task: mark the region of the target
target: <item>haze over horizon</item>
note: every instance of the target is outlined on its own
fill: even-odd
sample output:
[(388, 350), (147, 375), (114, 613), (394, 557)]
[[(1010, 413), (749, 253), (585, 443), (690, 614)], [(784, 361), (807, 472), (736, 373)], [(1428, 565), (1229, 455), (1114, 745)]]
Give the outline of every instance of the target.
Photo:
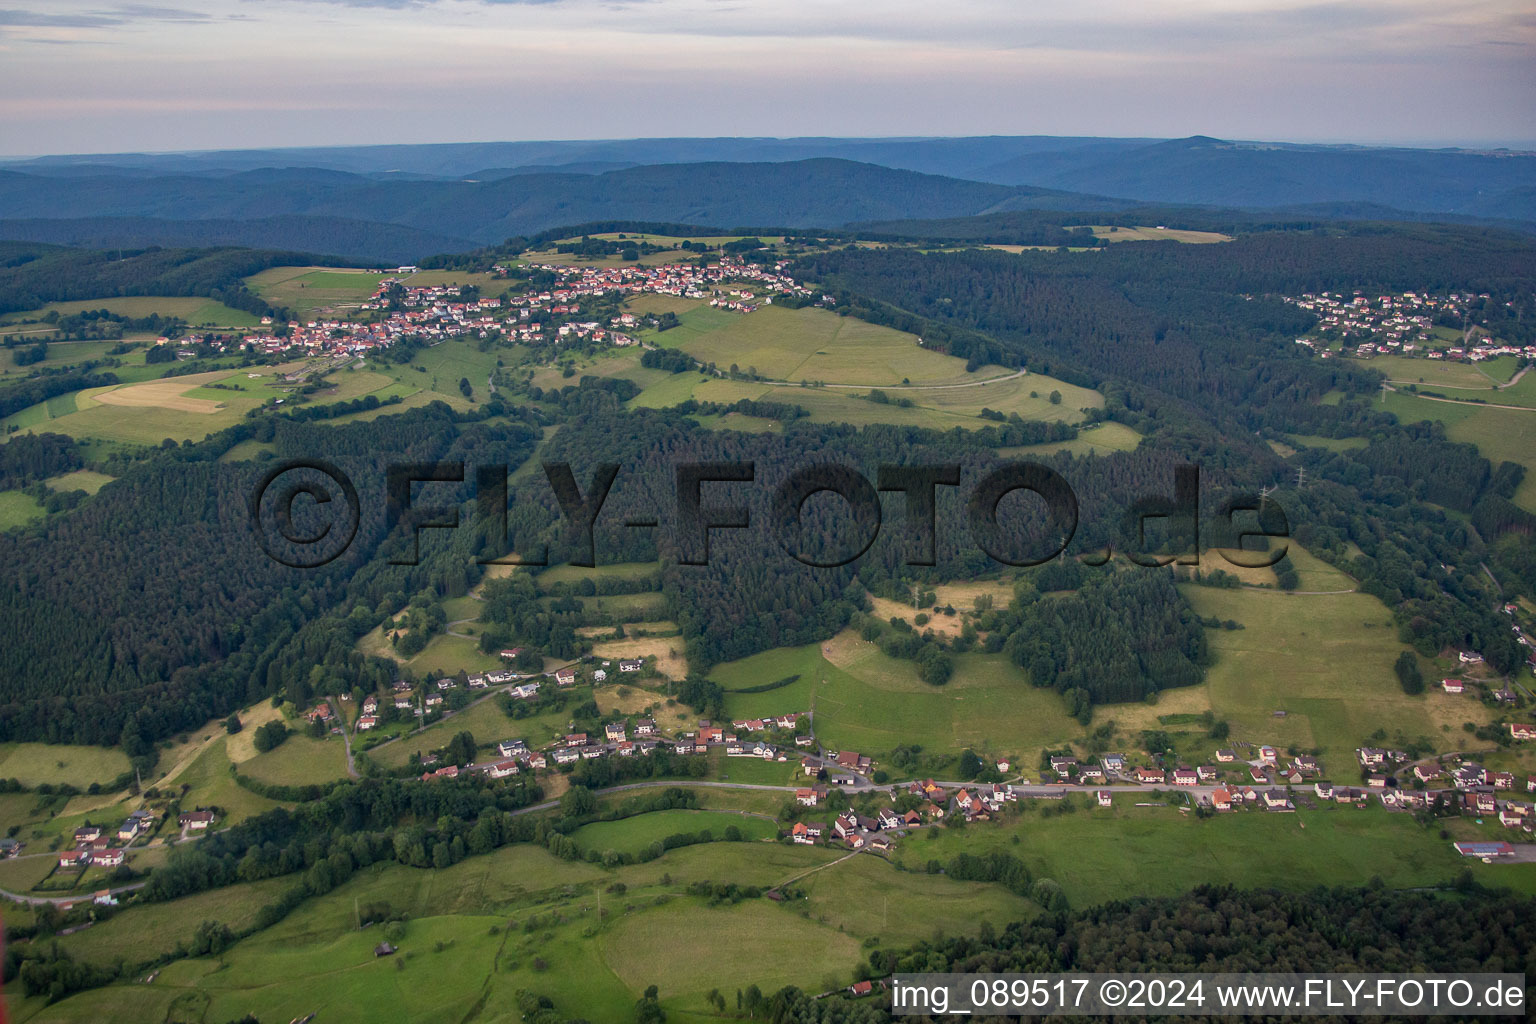
[(1373, 0), (1349, 5), (1291, 0), (1097, 1), (1022, 11), (1004, 0), (965, 0), (939, 9), (910, 0), (825, 7), (797, 1), (769, 10), (707, 0), (501, 0), (210, 0), (196, 10), (95, 0), (0, 7), (0, 155), (90, 154), (509, 140), (630, 139), (640, 137), (860, 137), (1038, 135), (1176, 138), (1199, 134), (1237, 140), (1535, 149), (1536, 14), (1517, 0)]

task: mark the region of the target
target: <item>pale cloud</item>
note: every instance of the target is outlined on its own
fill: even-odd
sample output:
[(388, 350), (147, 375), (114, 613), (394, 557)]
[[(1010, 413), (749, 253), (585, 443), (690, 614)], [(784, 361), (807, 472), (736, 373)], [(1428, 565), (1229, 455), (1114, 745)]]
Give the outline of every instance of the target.
[[(1086, 0), (1024, 3), (1003, 0), (781, 0), (772, 4), (680, 0), (209, 0), (194, 12), (175, 7), (58, 0), (0, 12), (0, 146), (11, 152), (520, 138), (585, 138), (671, 135), (1194, 134), (1290, 139), (1530, 141), (1536, 85), (1536, 21), (1526, 0)], [(84, 50), (60, 42), (104, 44)]]

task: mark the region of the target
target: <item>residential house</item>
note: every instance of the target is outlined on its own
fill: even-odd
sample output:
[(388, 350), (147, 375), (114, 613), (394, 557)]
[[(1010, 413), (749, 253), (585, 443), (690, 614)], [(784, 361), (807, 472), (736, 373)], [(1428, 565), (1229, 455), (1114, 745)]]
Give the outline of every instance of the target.
[(1218, 750), (1215, 755), (1218, 763), (1228, 763), (1233, 762), (1236, 758), (1235, 752), (1228, 750)]
[(796, 802), (803, 806), (814, 807), (825, 795), (825, 790), (819, 787), (797, 788), (796, 795)]
[(1536, 725), (1521, 723), (1509, 723), (1509, 727), (1511, 735), (1514, 740), (1521, 741), (1536, 739)]
[(1267, 765), (1273, 765), (1277, 763), (1278, 757), (1278, 751), (1272, 746), (1265, 745), (1260, 747), (1259, 752), (1259, 757), (1260, 761)]
[(498, 751), (503, 758), (509, 758), (527, 755), (529, 751), (525, 741), (519, 738), (501, 741), (498, 745)]
[(574, 668), (563, 668), (556, 671), (555, 675), (555, 679), (558, 685), (565, 686), (573, 685), (576, 680), (576, 672)]
[(579, 747), (587, 745), (588, 741), (588, 735), (584, 732), (565, 735), (563, 743), (565, 747)]
[(1102, 789), (1097, 791), (1096, 795), (1098, 806), (1103, 807), (1108, 807), (1112, 806), (1112, 795), (1110, 791), (1106, 789)]
[(593, 671), (593, 678), (594, 682), (599, 683), (605, 682), (607, 677), (607, 672), (600, 668)]
[(839, 751), (835, 759), (839, 766), (850, 771), (867, 772), (871, 766), (871, 759), (854, 751)]
[(883, 830), (893, 830), (901, 827), (904, 823), (900, 814), (894, 808), (886, 807), (877, 812), (878, 827)]
[(1462, 680), (1458, 679), (1447, 678), (1442, 680), (1442, 688), (1446, 693), (1455, 694), (1461, 694), (1464, 690), (1464, 685)]
[(1218, 777), (1219, 771), (1215, 766), (1201, 765), (1196, 768), (1197, 778), (1202, 782), (1208, 782), (1213, 781)]
[(1143, 766), (1138, 766), (1135, 770), (1135, 775), (1138, 782), (1144, 784), (1161, 784), (1166, 782), (1166, 774), (1163, 769)]
[(1193, 786), (1197, 784), (1199, 780), (1198, 773), (1193, 769), (1181, 767), (1175, 770), (1173, 774), (1172, 783), (1177, 786)]
[(102, 829), (98, 826), (90, 825), (86, 825), (75, 830), (74, 835), (74, 841), (76, 845), (91, 844), (100, 838), (102, 834)]
[(658, 729), (653, 719), (645, 718), (637, 721), (635, 728), (636, 735), (640, 737), (650, 737), (658, 734)]
[(1117, 754), (1106, 754), (1101, 758), (1102, 765), (1106, 772), (1119, 772), (1123, 770), (1125, 766), (1125, 760), (1123, 755)]
[(1435, 778), (1439, 777), (1441, 773), (1438, 764), (1433, 764), (1425, 765), (1421, 764), (1414, 767), (1413, 772), (1414, 777), (1421, 782), (1427, 782)]
[(1049, 761), (1050, 767), (1060, 778), (1067, 778), (1078, 765), (1077, 759), (1072, 756), (1052, 756)]
[(113, 848), (90, 854), (90, 861), (93, 865), (105, 868), (113, 868), (123, 865), (125, 854), (122, 848)]
[(605, 736), (608, 742), (620, 742), (626, 739), (626, 731), (624, 723), (620, 722), (605, 724)]
[(214, 812), (207, 810), (196, 810), (188, 812), (183, 812), (178, 817), (178, 824), (180, 828), (196, 831), (206, 830), (215, 820)]
[(490, 764), (487, 774), (492, 778), (504, 778), (518, 773), (519, 769), (515, 760), (507, 759)]
[(624, 659), (619, 661), (618, 667), (620, 672), (627, 673), (639, 672), (643, 667), (644, 664), (643, 659)]
[(376, 728), (380, 722), (376, 715), (366, 714), (360, 717), (356, 724), (356, 731), (367, 731)]

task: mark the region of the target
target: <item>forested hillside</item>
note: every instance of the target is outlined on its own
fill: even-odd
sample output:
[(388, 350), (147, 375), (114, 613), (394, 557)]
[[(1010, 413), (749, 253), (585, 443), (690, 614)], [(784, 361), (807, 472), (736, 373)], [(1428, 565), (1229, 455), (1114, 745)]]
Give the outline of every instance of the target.
[(339, 265), (339, 261), (300, 252), (237, 248), (207, 249), (154, 248), (139, 250), (91, 250), (28, 242), (0, 242), (0, 313), (33, 309), (52, 302), (135, 295), (207, 296), (234, 308), (266, 315), (273, 310), (242, 283), (244, 278), (272, 266), (322, 264)]

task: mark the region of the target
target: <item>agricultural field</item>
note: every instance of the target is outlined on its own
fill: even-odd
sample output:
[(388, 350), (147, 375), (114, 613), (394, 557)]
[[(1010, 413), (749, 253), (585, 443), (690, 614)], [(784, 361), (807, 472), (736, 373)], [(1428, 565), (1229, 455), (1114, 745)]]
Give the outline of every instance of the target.
[[(733, 718), (813, 711), (817, 740), (830, 749), (853, 749), (878, 757), (899, 746), (917, 744), (944, 757), (970, 747), (985, 755), (1006, 756), (1031, 764), (1039, 750), (1080, 738), (1084, 729), (1066, 713), (1062, 700), (1054, 692), (1030, 687), (1027, 674), (1000, 655), (973, 653), (956, 656), (954, 675), (945, 687), (933, 687), (919, 680), (915, 663), (889, 658), (874, 643), (861, 640), (850, 630), (823, 644), (779, 649), (715, 667), (709, 676), (727, 691), (726, 711)], [(739, 693), (743, 689), (777, 681), (798, 674), (796, 682), (760, 693)]]
[[(1322, 885), (1365, 885), (1376, 875), (1395, 888), (1448, 883), (1468, 868), (1486, 884), (1511, 886), (1526, 892), (1536, 891), (1536, 865), (1486, 866), (1458, 856), (1436, 827), (1424, 828), (1409, 815), (1374, 807), (1367, 810), (1338, 806), (1278, 815), (1250, 809), (1202, 821), (1175, 809), (1187, 799), (1174, 791), (1160, 795), (1118, 794), (1111, 809), (1079, 807), (1077, 811), (1044, 817), (1037, 806), (1000, 825), (934, 830), (898, 849), (897, 857), (918, 871), (928, 858), (945, 860), (959, 852), (1005, 851), (1022, 858), (1035, 877), (1051, 878), (1062, 885), (1070, 904), (1081, 906), (1140, 895), (1170, 896), (1202, 883), (1301, 890)], [(1152, 807), (1135, 807), (1136, 802), (1159, 803)]]
[(1171, 240), (1189, 244), (1207, 244), (1232, 241), (1231, 236), (1215, 232), (1169, 228), (1158, 226), (1115, 226), (1095, 225), (1090, 228), (1096, 237), (1107, 239), (1111, 242), (1138, 241), (1148, 240), (1155, 241)]
[(217, 370), (79, 391), (59, 396), (21, 411), (3, 422), (27, 432), (55, 432), (77, 437), (140, 445), (158, 445), (163, 439), (195, 440), (244, 420), (247, 411), (288, 393), (274, 386), (276, 374), (293, 368), (297, 363), (278, 367), (265, 367), (258, 370)]
[[(1517, 369), (1517, 360), (1511, 356), (1503, 356), (1478, 363), (1427, 359), (1393, 355), (1382, 355), (1364, 359), (1350, 360), (1355, 364), (1383, 373), (1392, 384), (1407, 384), (1490, 392), (1497, 386), (1507, 384)], [(1490, 395), (1469, 395), (1464, 397), (1484, 397), (1491, 401), (1498, 401)]]
[[(443, 401), (457, 409), (466, 409), (489, 398), (488, 381), (507, 353), (502, 348), (481, 352), (476, 345), (461, 339), (450, 339), (416, 352), (408, 365), (377, 358), (367, 361), (369, 375), (387, 378), (394, 383), (378, 392), (381, 398), (395, 394), (420, 398), (420, 405), (432, 400)], [(460, 379), (468, 379), (473, 390), (474, 400), (466, 400), (459, 386)], [(332, 381), (343, 382), (346, 376), (345, 372), (331, 376)], [(409, 405), (391, 406), (390, 411), (400, 411)]]
[(292, 309), (299, 317), (307, 317), (322, 309), (354, 305), (369, 300), (384, 275), (371, 271), (313, 267), (276, 267), (261, 272), (246, 279), (245, 284), (271, 305)]
[(953, 384), (1002, 375), (1010, 371), (996, 366), (982, 367), (974, 374), (966, 374), (964, 361), (921, 348), (917, 337), (813, 306), (794, 310), (770, 305), (745, 315), (704, 306), (681, 315), (679, 327), (649, 339), (667, 347), (678, 348), (702, 362), (725, 369), (733, 364), (771, 379), (797, 383), (802, 380), (880, 387), (911, 384)]
[[(974, 385), (918, 386), (885, 390), (889, 402), (870, 401), (865, 388), (778, 386), (685, 373), (672, 375), (642, 392), (629, 403), (637, 407), (666, 408), (688, 400), (729, 404), (745, 399), (802, 406), (809, 414), (809, 423), (848, 423), (859, 427), (879, 423), (935, 429), (978, 429), (992, 424), (978, 414), (984, 409), (1035, 420), (1077, 422), (1083, 419), (1082, 409), (1102, 406), (1102, 398), (1095, 393), (1036, 374), (1021, 378), (1005, 373)], [(742, 429), (757, 432), (779, 429), (777, 423), (748, 417), (735, 417)], [(1045, 446), (1049, 452), (1072, 446), (1071, 441)], [(1064, 396), (1059, 405), (1049, 402), (1052, 390)], [(712, 423), (725, 426), (730, 418), (711, 417)], [(912, 406), (899, 405), (898, 400), (911, 400)]]
[(1447, 745), (1429, 708), (1434, 695), (1404, 696), (1393, 671), (1394, 661), (1403, 649), (1389, 611), (1374, 597), (1361, 593), (1325, 594), (1287, 594), (1281, 591), (1231, 590), (1186, 585), (1180, 588), (1198, 614), (1241, 622), (1243, 630), (1208, 630), (1207, 637), (1214, 659), (1205, 683), (1190, 692), (1205, 691), (1208, 707), (1218, 720), (1229, 721), (1234, 739), (1321, 751), (1327, 768), (1343, 774), (1352, 766), (1353, 749), (1366, 743), (1378, 728), (1406, 743), (1425, 736), (1441, 746)]

